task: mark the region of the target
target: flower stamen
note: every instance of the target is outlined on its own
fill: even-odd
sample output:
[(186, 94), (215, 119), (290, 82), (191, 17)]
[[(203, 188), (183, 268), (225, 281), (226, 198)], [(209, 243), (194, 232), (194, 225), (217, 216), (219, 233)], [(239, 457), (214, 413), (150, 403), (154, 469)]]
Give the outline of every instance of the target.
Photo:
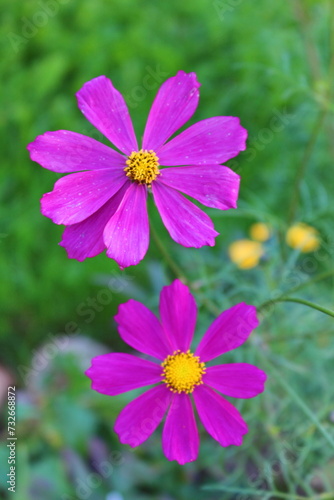
[(159, 167), (158, 158), (153, 150), (144, 150), (142, 149), (138, 151), (133, 151), (126, 161), (127, 166), (124, 170), (126, 174), (131, 180), (135, 181), (140, 184), (145, 184), (149, 186), (156, 178), (160, 173)]
[(202, 377), (206, 370), (205, 363), (201, 362), (199, 357), (190, 352), (190, 350), (183, 352), (177, 349), (173, 354), (168, 356), (163, 362), (161, 366), (163, 367), (163, 372), (160, 376), (164, 377), (163, 381), (172, 392), (179, 393), (185, 392), (186, 393), (192, 393), (196, 385), (203, 384)]

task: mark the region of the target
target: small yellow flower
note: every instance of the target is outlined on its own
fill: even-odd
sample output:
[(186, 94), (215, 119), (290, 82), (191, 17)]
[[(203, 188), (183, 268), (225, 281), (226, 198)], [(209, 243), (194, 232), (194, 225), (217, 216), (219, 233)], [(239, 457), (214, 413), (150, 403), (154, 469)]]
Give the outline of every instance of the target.
[(228, 251), (231, 261), (235, 263), (240, 269), (249, 269), (257, 266), (261, 257), (264, 253), (264, 250), (262, 244), (258, 242), (246, 239), (242, 239), (234, 242), (229, 246)]
[(313, 227), (303, 223), (296, 223), (287, 230), (286, 237), (286, 243), (294, 249), (297, 249), (304, 253), (316, 251), (320, 245), (320, 239), (319, 232)]
[(261, 242), (267, 241), (270, 237), (271, 236), (271, 232), (269, 227), (267, 224), (259, 222), (260, 223), (254, 223), (250, 228), (250, 235), (252, 239)]

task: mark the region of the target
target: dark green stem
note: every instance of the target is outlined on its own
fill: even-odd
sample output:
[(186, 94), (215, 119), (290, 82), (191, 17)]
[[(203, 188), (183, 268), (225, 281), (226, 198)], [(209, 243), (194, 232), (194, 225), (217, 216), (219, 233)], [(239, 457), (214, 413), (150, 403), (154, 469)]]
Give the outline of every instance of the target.
[(161, 241), (158, 235), (153, 226), (154, 225), (151, 225), (150, 230), (154, 241), (157, 246), (159, 251), (162, 255), (170, 268), (175, 277), (180, 279), (183, 283), (188, 284), (188, 280), (184, 275), (181, 269), (171, 256), (166, 249), (164, 245)]
[(197, 287), (194, 287), (193, 285), (183, 273), (182, 269), (178, 265), (169, 254), (164, 245), (161, 241), (158, 235), (153, 226), (151, 226), (151, 233), (154, 241), (157, 246), (160, 253), (161, 253), (170, 269), (176, 278), (178, 278), (199, 296), (199, 299), (202, 304), (209, 312), (215, 316), (218, 316), (222, 311), (209, 299), (202, 294), (199, 294)]
[[(330, 103), (330, 95), (326, 91), (326, 98), (319, 112), (308, 140), (304, 154), (297, 169), (292, 196), (288, 219), (290, 225), (294, 219), (300, 197), (300, 185), (304, 176), (308, 164), (311, 158), (316, 141), (324, 123)], [(312, 31), (309, 20), (311, 18), (307, 14), (306, 6), (302, 0), (295, 0), (294, 4), (295, 8), (295, 13), (300, 26), (304, 43), (306, 56), (310, 70), (311, 79), (315, 85), (324, 78), (322, 74), (321, 66), (317, 48), (311, 36)], [(332, 74), (334, 70), (334, 58), (332, 57), (329, 64), (328, 79), (329, 86), (332, 80)], [(333, 7), (330, 10), (330, 22), (333, 18)], [(330, 36), (333, 36), (332, 26), (330, 26)]]
[(300, 198), (300, 185), (302, 181), (306, 171), (306, 169), (310, 160), (318, 137), (327, 114), (327, 109), (321, 109), (318, 114), (316, 119), (308, 141), (306, 145), (305, 151), (302, 157), (296, 173), (292, 195), (291, 202), (288, 219), (288, 223), (289, 225), (293, 222)]
[(319, 274), (309, 280), (306, 281), (288, 290), (280, 296), (282, 297), (286, 296), (288, 294), (293, 293), (309, 285), (330, 277), (334, 275), (334, 269), (332, 269)]
[(274, 299), (270, 301), (268, 301), (262, 304), (257, 308), (258, 312), (260, 312), (267, 307), (272, 305), (278, 302), (292, 302), (301, 304), (319, 311), (330, 316), (334, 317), (334, 311), (330, 310), (312, 302), (303, 299), (291, 297), (279, 297), (281, 298)]

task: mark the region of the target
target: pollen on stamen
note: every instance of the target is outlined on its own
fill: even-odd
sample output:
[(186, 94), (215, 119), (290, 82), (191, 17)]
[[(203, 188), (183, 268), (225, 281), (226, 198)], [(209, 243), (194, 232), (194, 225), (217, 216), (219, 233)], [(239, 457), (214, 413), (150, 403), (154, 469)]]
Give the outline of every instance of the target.
[(184, 392), (189, 394), (193, 392), (194, 388), (198, 385), (203, 384), (202, 377), (206, 370), (205, 363), (201, 362), (199, 357), (190, 352), (190, 350), (183, 352), (177, 350), (166, 358), (161, 365), (163, 367), (163, 371), (161, 375), (163, 378), (162, 382), (164, 382), (171, 391), (175, 393), (180, 393)]
[(158, 161), (159, 159), (153, 150), (144, 150), (142, 149), (138, 151), (133, 151), (126, 161), (127, 168), (126, 166), (124, 170), (126, 172), (126, 176), (132, 180), (140, 184), (146, 184), (147, 186), (151, 186), (151, 184), (156, 178), (160, 174), (159, 165)]

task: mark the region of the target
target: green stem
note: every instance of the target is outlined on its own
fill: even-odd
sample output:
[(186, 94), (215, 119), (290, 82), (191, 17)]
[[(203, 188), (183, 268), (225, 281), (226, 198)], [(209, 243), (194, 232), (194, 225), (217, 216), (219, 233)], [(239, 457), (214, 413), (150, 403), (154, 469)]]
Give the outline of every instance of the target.
[(315, 144), (327, 114), (327, 109), (321, 109), (316, 119), (311, 133), (304, 152), (297, 170), (291, 199), (291, 203), (289, 212), (288, 223), (290, 225), (294, 219), (295, 215), (298, 205), (300, 197), (300, 185), (303, 179), (308, 164), (311, 158)]
[(308, 16), (307, 9), (303, 0), (294, 0), (294, 7), (295, 15), (300, 26), (301, 36), (304, 43), (305, 54), (308, 62), (310, 71), (310, 75), (313, 81), (318, 81), (322, 79), (322, 74), (320, 61), (318, 52), (318, 48), (314, 42), (312, 35), (312, 27), (309, 22), (310, 16)]
[(270, 301), (268, 301), (262, 304), (257, 308), (258, 312), (259, 312), (263, 309), (264, 309), (268, 306), (278, 302), (293, 302), (298, 303), (317, 310), (332, 317), (334, 317), (334, 311), (330, 310), (312, 302), (303, 299), (291, 297), (279, 297), (281, 298), (274, 299)]
[(280, 296), (282, 297), (286, 296), (288, 294), (293, 293), (309, 285), (317, 282), (332, 276), (334, 275), (334, 269), (330, 269), (332, 270), (325, 271), (306, 281), (288, 290)]
[(156, 231), (151, 224), (151, 232), (153, 239), (157, 245), (158, 249), (163, 256), (172, 273), (192, 290), (197, 293), (202, 304), (209, 312), (215, 316), (218, 316), (222, 311), (209, 299), (202, 294), (200, 296), (198, 293), (198, 289), (195, 287), (193, 285), (183, 273), (182, 269), (178, 265), (169, 254), (164, 245), (161, 241)]
[(180, 279), (183, 283), (188, 284), (188, 280), (183, 273), (181, 269), (178, 265), (173, 259), (166, 249), (164, 245), (161, 241), (156, 231), (153, 226), (154, 225), (151, 225), (150, 230), (154, 241), (157, 246), (159, 251), (162, 255), (170, 268), (175, 277)]
[(265, 302), (261, 304), (261, 305), (257, 307), (258, 312), (261, 312), (261, 310), (265, 309), (269, 306), (273, 305), (274, 303), (279, 302), (290, 294), (300, 290), (300, 289), (304, 288), (309, 285), (320, 281), (330, 277), (334, 275), (334, 269), (332, 269), (324, 272), (300, 284), (293, 287), (286, 291), (276, 298)]
[[(324, 123), (328, 110), (330, 100), (328, 95), (325, 103), (321, 104), (325, 106), (320, 110), (316, 119), (308, 141), (306, 147), (304, 154), (297, 169), (292, 196), (288, 219), (289, 225), (293, 222), (300, 198), (300, 185), (304, 176), (308, 164), (311, 158), (316, 141)], [(301, 29), (306, 55), (310, 69), (311, 79), (315, 84), (323, 79), (317, 47), (311, 36), (311, 31), (305, 5), (301, 0), (295, 0), (295, 13)], [(329, 69), (328, 82), (331, 83), (331, 77), (334, 66), (334, 61), (332, 57)], [(332, 19), (332, 8), (329, 15)], [(332, 31), (330, 27), (330, 33), (332, 36)]]
[(281, 301), (292, 302), (298, 303), (317, 310), (321, 312), (330, 316), (334, 317), (334, 311), (330, 310), (312, 302), (303, 299), (291, 297), (288, 297), (281, 299)]

